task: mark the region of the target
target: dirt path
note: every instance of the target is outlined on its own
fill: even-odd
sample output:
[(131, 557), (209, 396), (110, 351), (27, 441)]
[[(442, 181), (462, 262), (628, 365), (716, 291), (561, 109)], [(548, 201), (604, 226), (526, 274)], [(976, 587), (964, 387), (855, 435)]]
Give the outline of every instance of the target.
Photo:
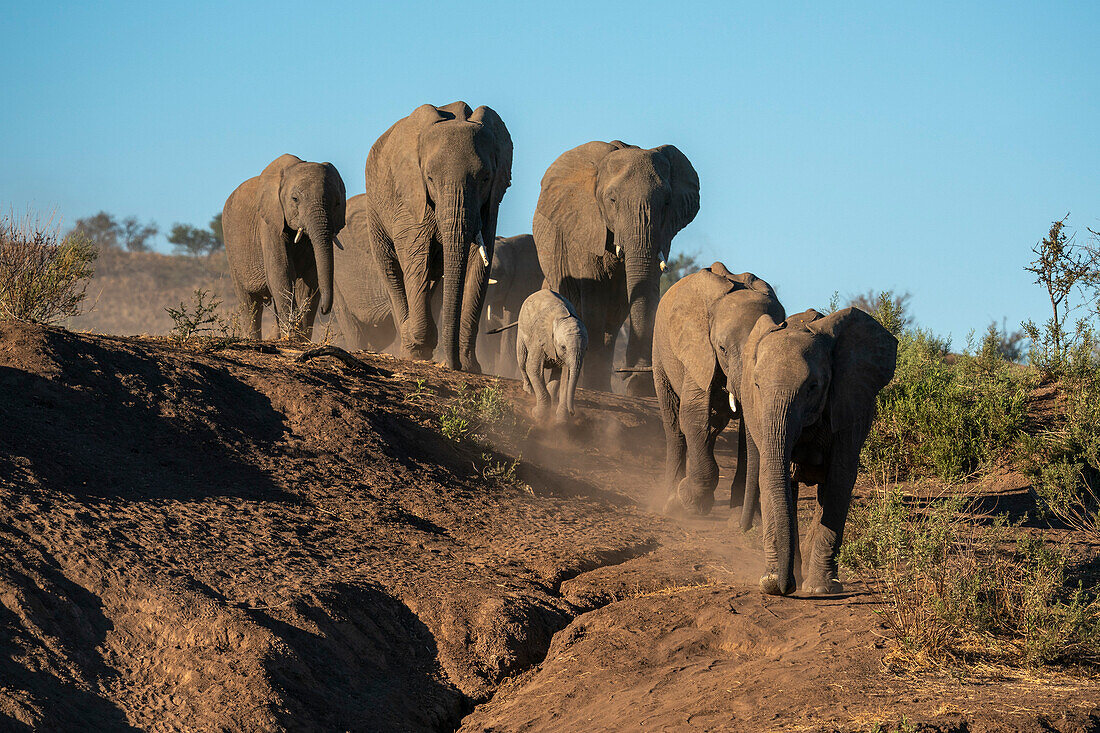
[[(493, 384), (523, 413), (528, 401), (513, 382), (466, 375), (369, 354), (365, 371), (326, 358), (299, 365), (289, 356), (242, 350), (199, 355), (159, 341), (83, 336), (4, 323), (0, 332), (0, 729), (455, 730), (870, 730), (875, 722), (924, 721), (944, 730), (1084, 730), (1099, 694), (1087, 682), (968, 684), (935, 679), (901, 680), (883, 671), (872, 598), (858, 591), (830, 600), (764, 598), (754, 587), (760, 561), (754, 539), (726, 529), (727, 508), (704, 520), (675, 523), (648, 510), (663, 453), (653, 402), (582, 391), (577, 405), (583, 416), (567, 435), (531, 429), (523, 418), (499, 427), (492, 448), (441, 436), (440, 419), (461, 394)], [(502, 470), (518, 458), (518, 483)]]

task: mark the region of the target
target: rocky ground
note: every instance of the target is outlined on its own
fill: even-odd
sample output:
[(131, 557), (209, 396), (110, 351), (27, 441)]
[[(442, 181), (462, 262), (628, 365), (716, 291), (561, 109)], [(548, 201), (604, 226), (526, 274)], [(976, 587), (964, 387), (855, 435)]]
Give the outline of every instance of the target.
[[(754, 537), (727, 529), (728, 508), (719, 505), (711, 518), (675, 522), (650, 510), (664, 450), (653, 401), (581, 391), (578, 422), (565, 430), (533, 429), (524, 416), (530, 403), (516, 383), (363, 353), (364, 368), (325, 357), (297, 364), (289, 350), (234, 349), (204, 354), (159, 340), (85, 335), (0, 323), (0, 729), (83, 730), (875, 730), (879, 724), (910, 730), (1100, 730), (1100, 681), (1063, 672), (1013, 677), (895, 676), (882, 666), (884, 640), (873, 597), (854, 581), (843, 596), (826, 599), (765, 597), (755, 587), (761, 564)], [(490, 441), (444, 437), (439, 421), (459, 399), (484, 386), (498, 386), (519, 417), (481, 428)], [(1021, 497), (1002, 482), (991, 492)], [(733, 460), (725, 448), (720, 461), (728, 474)]]

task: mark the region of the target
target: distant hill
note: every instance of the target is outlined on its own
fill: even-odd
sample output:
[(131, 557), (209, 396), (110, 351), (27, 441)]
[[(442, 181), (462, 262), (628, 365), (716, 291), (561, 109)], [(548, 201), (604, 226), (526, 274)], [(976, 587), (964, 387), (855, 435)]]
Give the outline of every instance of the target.
[(206, 289), (223, 301), (222, 314), (229, 315), (236, 308), (236, 299), (229, 276), (226, 255), (220, 252), (204, 257), (177, 256), (148, 252), (130, 252), (119, 249), (109, 249), (101, 252), (95, 267), (95, 275), (88, 285), (85, 313), (64, 323), (71, 330), (122, 335), (165, 335), (174, 325), (164, 308), (189, 300), (196, 289)]

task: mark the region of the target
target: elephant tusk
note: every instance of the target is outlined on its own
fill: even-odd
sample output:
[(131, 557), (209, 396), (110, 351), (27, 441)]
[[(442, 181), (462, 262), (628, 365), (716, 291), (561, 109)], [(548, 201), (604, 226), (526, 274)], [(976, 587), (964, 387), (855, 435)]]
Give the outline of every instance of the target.
[(296, 235), (294, 239), (294, 243), (297, 244), (300, 240), (302, 236), (303, 232), (303, 228), (300, 227), (297, 231)]
[(667, 264), (665, 260), (661, 259), (659, 262), (659, 265), (661, 272), (665, 272), (667, 268)]
[(729, 396), (729, 404), (731, 411), (735, 416), (737, 413), (737, 407), (735, 398), (731, 393)]
[(480, 245), (478, 251), (484, 265), (487, 267), (489, 266), (489, 260), (488, 256), (487, 251), (484, 245)]
[(623, 251), (621, 245), (617, 244), (616, 242), (615, 248), (616, 252), (616, 256), (622, 256)]
[(498, 284), (498, 280), (491, 278), (489, 278), (488, 283), (488, 285), (494, 285)]
[(333, 236), (333, 242), (336, 247), (343, 252), (344, 248), (342, 244), (336, 236)]
[(492, 318), (491, 311), (491, 304), (487, 304), (486, 307), (486, 318), (487, 322), (491, 322)]

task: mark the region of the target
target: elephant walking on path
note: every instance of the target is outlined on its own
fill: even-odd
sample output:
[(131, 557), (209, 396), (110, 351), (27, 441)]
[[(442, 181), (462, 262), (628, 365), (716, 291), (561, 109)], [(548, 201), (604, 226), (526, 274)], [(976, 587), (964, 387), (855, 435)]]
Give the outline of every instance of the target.
[[(542, 288), (544, 280), (533, 238), (529, 233), (506, 238), (497, 237), (493, 253), (491, 271), (486, 297), (485, 323), (489, 329), (517, 320), (521, 307), (528, 296)], [(515, 330), (507, 329), (497, 335), (483, 336), (482, 353), (491, 356), (492, 368), (498, 376), (517, 377), (515, 358), (516, 348)]]
[(231, 277), (239, 300), (247, 337), (260, 339), (263, 305), (272, 301), (280, 329), (289, 336), (309, 340), (318, 307), (326, 315), (333, 303), (333, 245), (337, 244), (336, 235), (344, 226), (346, 197), (344, 184), (336, 168), (329, 163), (306, 162), (293, 155), (284, 154), (268, 165), (259, 176), (248, 179), (229, 196), (223, 210), (223, 232)]
[[(404, 357), (430, 360), (438, 341), (444, 366), (480, 373), (475, 347), (495, 237), (499, 206), (511, 179), (512, 141), (502, 120), (492, 109), (483, 106), (473, 110), (462, 101), (442, 107), (422, 105), (388, 129), (372, 146), (365, 165), (365, 232), (370, 245), (338, 253), (337, 287), (346, 303), (358, 302), (373, 269), (367, 259), (373, 257), (387, 290)], [(437, 331), (430, 307), (432, 285), (442, 279), (442, 308)]]
[[(584, 368), (583, 386), (610, 391), (615, 337), (629, 314), (630, 326), (625, 365), (637, 370), (650, 364), (654, 317), (659, 297), (659, 278), (670, 253), (672, 238), (695, 217), (699, 208), (699, 179), (686, 155), (670, 144), (647, 150), (618, 141), (609, 142), (589, 142), (562, 154), (544, 174), (533, 224), (533, 233), (547, 287), (561, 294), (574, 305), (591, 338), (591, 349)], [(638, 373), (627, 381), (628, 393), (643, 394), (650, 392), (649, 377)]]

